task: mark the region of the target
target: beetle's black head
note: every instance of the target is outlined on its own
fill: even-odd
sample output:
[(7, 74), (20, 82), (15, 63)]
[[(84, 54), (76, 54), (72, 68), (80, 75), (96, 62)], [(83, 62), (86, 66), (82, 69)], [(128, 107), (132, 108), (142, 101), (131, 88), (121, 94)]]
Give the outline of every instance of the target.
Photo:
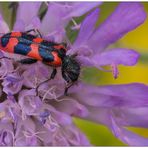
[(63, 77), (67, 82), (68, 83), (77, 81), (80, 73), (80, 65), (76, 60), (74, 56), (65, 56), (62, 62), (62, 75)]

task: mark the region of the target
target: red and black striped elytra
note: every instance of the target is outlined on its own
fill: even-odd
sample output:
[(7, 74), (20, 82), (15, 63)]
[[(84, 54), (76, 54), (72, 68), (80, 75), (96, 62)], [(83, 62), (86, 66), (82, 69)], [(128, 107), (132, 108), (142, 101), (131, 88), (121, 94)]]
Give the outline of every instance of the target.
[(53, 71), (50, 77), (50, 79), (53, 79), (55, 77), (57, 70), (56, 72), (56, 67), (61, 67), (62, 75), (68, 84), (65, 90), (65, 94), (67, 94), (68, 89), (76, 80), (77, 82), (80, 72), (80, 66), (78, 62), (76, 60), (74, 55), (70, 56), (66, 55), (66, 50), (67, 52), (66, 45), (62, 43), (56, 43), (52, 41), (48, 41), (43, 39), (39, 33), (40, 37), (35, 35), (30, 34), (28, 33), (35, 30), (28, 30), (30, 31), (22, 32), (12, 32), (5, 34), (4, 35), (0, 37), (0, 49), (7, 52), (24, 55), (28, 57), (30, 57), (19, 61), (20, 62), (23, 64), (30, 64), (35, 62), (38, 60), (42, 61), (44, 63), (53, 67)]
[(5, 51), (7, 52), (24, 55), (32, 58), (38, 60), (40, 60), (52, 66), (56, 67), (61, 66), (62, 62), (62, 58), (66, 55), (66, 49), (62, 44), (58, 44), (53, 42), (44, 40), (41, 38), (30, 34), (19, 32), (12, 32), (4, 35), (0, 38), (0, 48)]

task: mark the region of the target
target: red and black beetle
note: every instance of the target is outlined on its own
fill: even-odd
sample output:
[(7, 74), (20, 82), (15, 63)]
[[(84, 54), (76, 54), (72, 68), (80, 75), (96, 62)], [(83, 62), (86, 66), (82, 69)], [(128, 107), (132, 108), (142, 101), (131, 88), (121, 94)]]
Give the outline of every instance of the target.
[(33, 29), (25, 32), (12, 32), (5, 34), (4, 35), (0, 37), (0, 49), (7, 52), (24, 55), (30, 57), (19, 61), (20, 63), (25, 64), (30, 64), (34, 63), (38, 60), (42, 61), (44, 63), (53, 67), (53, 72), (52, 72), (49, 80), (54, 78), (57, 72), (56, 67), (61, 67), (62, 75), (68, 84), (65, 89), (65, 93), (64, 93), (66, 96), (69, 87), (71, 87), (73, 83), (77, 81), (80, 73), (80, 64), (76, 61), (75, 56), (71, 55), (73, 56), (66, 55), (67, 50), (66, 48), (66, 44), (62, 43), (56, 43), (52, 41), (50, 41), (44, 40), (39, 32), (37, 36), (28, 33), (32, 32), (30, 31), (34, 31), (36, 32), (37, 31)]

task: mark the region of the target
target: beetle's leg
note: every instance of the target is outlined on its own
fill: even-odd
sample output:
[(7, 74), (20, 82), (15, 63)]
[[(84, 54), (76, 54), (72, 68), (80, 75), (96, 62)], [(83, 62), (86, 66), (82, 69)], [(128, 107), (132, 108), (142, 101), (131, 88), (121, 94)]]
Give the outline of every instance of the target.
[(54, 68), (51, 74), (50, 79), (54, 79), (57, 73), (57, 69)]
[(38, 29), (31, 29), (27, 31), (24, 32), (26, 33), (28, 33), (33, 32), (38, 34), (36, 35), (40, 35), (38, 36), (42, 38), (42, 36)]
[(36, 34), (36, 30), (35, 29), (31, 29), (24, 32), (26, 33), (35, 32)]
[(71, 82), (67, 84), (65, 88), (64, 95), (67, 96), (68, 95), (67, 92), (68, 94), (68, 89), (75, 83), (73, 82)]
[(35, 32), (40, 36), (38, 37), (42, 38), (42, 36), (39, 30), (37, 29), (35, 29)]
[(8, 60), (12, 59), (11, 60), (13, 59), (8, 57), (3, 56), (5, 57), (0, 57), (0, 59), (10, 59)]
[(23, 59), (16, 61), (22, 64), (32, 64), (38, 61), (36, 59), (26, 58), (27, 59)]
[[(16, 61), (22, 64), (32, 64), (38, 61), (36, 59), (26, 58), (27, 59), (23, 59)], [(0, 59), (10, 59), (8, 60), (12, 59), (11, 60), (13, 59), (8, 57), (3, 56), (5, 57), (1, 57)]]
[(44, 83), (48, 82), (50, 80), (55, 78), (57, 72), (56, 68), (54, 68), (50, 76), (50, 78), (40, 83), (36, 88), (37, 94), (38, 92), (38, 90), (39, 86), (43, 84)]

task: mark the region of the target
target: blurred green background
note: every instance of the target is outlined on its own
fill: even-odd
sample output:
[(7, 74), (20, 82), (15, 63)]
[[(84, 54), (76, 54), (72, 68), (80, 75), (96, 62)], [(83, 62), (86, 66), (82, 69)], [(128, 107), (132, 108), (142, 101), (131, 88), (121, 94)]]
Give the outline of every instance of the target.
[[(148, 82), (148, 29), (148, 19), (147, 19), (144, 24), (143, 24), (136, 29), (134, 31), (130, 32), (121, 39), (115, 44), (114, 43), (114, 47), (122, 47), (134, 49), (142, 54), (139, 61), (137, 65), (132, 67), (129, 67), (119, 66), (119, 71), (120, 73), (118, 79), (114, 79), (111, 73), (104, 72), (97, 70), (99, 69), (92, 68), (88, 68), (83, 70), (83, 79), (85, 82), (97, 85), (120, 84), (130, 83), (135, 82), (139, 82), (147, 84)], [(124, 144), (114, 137), (109, 129), (104, 126), (96, 124), (91, 122), (78, 119), (75, 118), (74, 121), (77, 125), (87, 136), (90, 140), (92, 145), (101, 146), (125, 146), (125, 144)], [(100, 16), (98, 21), (98, 25), (105, 20), (116, 7), (118, 4), (118, 2), (104, 2), (100, 7), (101, 11)], [(5, 19), (12, 28), (12, 23), (10, 22), (14, 22), (14, 18), (12, 18), (13, 15), (9, 9), (8, 11), (8, 3), (4, 2), (6, 3), (0, 3), (0, 11), (3, 15)], [(144, 137), (148, 137), (148, 130), (140, 128), (131, 128), (133, 131), (144, 136)], [(72, 41), (73, 40), (75, 39), (76, 33), (69, 31), (72, 33), (68, 34)], [(143, 2), (144, 7), (146, 12), (148, 13), (148, 2)], [(82, 17), (76, 20), (76, 21), (80, 22), (79, 21), (84, 18)], [(90, 77), (90, 75), (95, 75), (95, 77)]]

